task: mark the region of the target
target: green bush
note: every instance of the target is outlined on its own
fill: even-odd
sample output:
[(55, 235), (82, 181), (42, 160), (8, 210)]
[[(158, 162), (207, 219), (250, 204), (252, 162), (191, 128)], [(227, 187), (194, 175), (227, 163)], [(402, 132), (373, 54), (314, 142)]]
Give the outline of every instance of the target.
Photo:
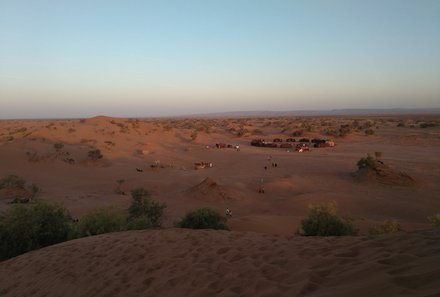
[(420, 123), (420, 128), (426, 128), (435, 127), (435, 124), (433, 123), (429, 123), (423, 122), (425, 123)]
[(163, 214), (166, 204), (157, 202), (151, 199), (151, 194), (146, 190), (142, 188), (138, 188), (131, 191), (132, 202), (129, 208), (129, 219), (132, 219), (140, 217), (144, 217), (148, 218), (151, 223), (153, 227), (160, 227)]
[(0, 189), (7, 188), (17, 188), (24, 189), (25, 187), (26, 181), (19, 177), (15, 175), (9, 175), (0, 180)]
[(185, 216), (175, 225), (180, 228), (201, 229), (223, 229), (227, 230), (228, 228), (226, 224), (226, 217), (222, 216), (217, 210), (209, 208), (200, 208), (195, 210), (187, 212)]
[(395, 220), (385, 220), (383, 224), (377, 225), (372, 228), (369, 233), (374, 235), (385, 234), (390, 234), (399, 232), (401, 229), (399, 223)]
[(436, 213), (438, 214), (434, 214), (433, 216), (429, 216), (428, 219), (434, 226), (440, 228), (440, 213)]
[(239, 137), (243, 137), (245, 134), (249, 133), (249, 130), (244, 128), (240, 128), (237, 132), (237, 136)]
[(78, 223), (75, 229), (75, 237), (82, 237), (96, 235), (106, 233), (121, 231), (125, 230), (125, 223), (126, 221), (123, 215), (119, 213), (113, 208), (99, 208), (93, 210), (87, 214), (82, 217)]
[(97, 160), (103, 158), (103, 155), (102, 155), (100, 150), (98, 149), (94, 150), (92, 150), (88, 152), (88, 157), (94, 160)]
[(55, 145), (53, 145), (55, 149), (57, 152), (63, 148), (64, 146), (64, 144), (60, 142), (56, 143), (53, 144)]
[(349, 125), (347, 124), (343, 124), (345, 125), (341, 125), (338, 131), (339, 132), (339, 136), (343, 137), (346, 136), (351, 133), (351, 130)]
[(357, 235), (358, 231), (354, 228), (350, 219), (346, 218), (341, 218), (337, 216), (337, 207), (335, 202), (329, 202), (331, 203), (320, 205), (311, 205), (309, 210), (309, 214), (308, 218), (302, 220), (301, 223), (303, 232), (302, 235), (307, 236), (334, 236), (353, 235)]
[(130, 218), (127, 222), (127, 230), (138, 230), (149, 229), (154, 227), (150, 220), (150, 219), (145, 216), (142, 216), (138, 217)]
[(61, 242), (67, 240), (68, 236), (71, 231), (70, 217), (65, 209), (57, 205), (49, 204), (40, 202), (30, 207), (25, 207), (22, 205), (14, 205), (5, 215), (0, 218), (0, 260), (7, 259), (29, 251)]
[(367, 168), (376, 168), (376, 159), (370, 155), (368, 154), (366, 158), (361, 158), (357, 163), (358, 169)]

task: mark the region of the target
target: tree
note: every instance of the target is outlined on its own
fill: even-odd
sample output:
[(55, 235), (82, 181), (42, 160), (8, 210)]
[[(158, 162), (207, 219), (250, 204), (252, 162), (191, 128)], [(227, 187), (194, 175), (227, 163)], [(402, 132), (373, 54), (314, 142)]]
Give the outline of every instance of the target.
[(151, 195), (148, 191), (143, 188), (138, 188), (131, 191), (132, 200), (131, 204), (129, 208), (129, 219), (133, 219), (141, 217), (145, 217), (149, 219), (153, 227), (160, 227), (163, 214), (166, 204), (157, 202), (152, 200)]
[(67, 240), (70, 233), (71, 233), (70, 216), (66, 210), (58, 205), (40, 202), (30, 207), (25, 207), (22, 205), (14, 205), (4, 216), (0, 218), (0, 260), (10, 258), (29, 251), (61, 242)]

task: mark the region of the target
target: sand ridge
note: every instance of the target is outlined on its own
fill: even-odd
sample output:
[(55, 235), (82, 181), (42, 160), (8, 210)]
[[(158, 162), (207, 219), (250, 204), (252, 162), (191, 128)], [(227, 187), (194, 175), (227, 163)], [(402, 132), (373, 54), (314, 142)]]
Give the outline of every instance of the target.
[(289, 237), (249, 233), (207, 230), (199, 231), (179, 229), (136, 231), (114, 233), (71, 241), (28, 253), (1, 263), (0, 268), (0, 296), (209, 296), (415, 296), (438, 296), (440, 292), (438, 281), (440, 277), (440, 232), (425, 231), (389, 236), (376, 236), (315, 238)]

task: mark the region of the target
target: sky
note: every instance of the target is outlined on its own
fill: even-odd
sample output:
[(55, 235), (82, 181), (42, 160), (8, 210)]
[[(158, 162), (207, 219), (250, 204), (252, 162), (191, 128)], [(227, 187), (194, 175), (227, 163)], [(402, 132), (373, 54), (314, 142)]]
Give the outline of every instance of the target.
[(253, 0), (183, 0), (179, 1), (83, 0), (0, 0), (0, 119), (15, 118), (39, 118), (86, 117), (98, 115), (133, 117), (166, 116), (229, 111), (248, 111), (327, 110), (345, 108), (440, 108), (440, 0), (397, 1), (393, 0), (325, 0), (321, 1)]

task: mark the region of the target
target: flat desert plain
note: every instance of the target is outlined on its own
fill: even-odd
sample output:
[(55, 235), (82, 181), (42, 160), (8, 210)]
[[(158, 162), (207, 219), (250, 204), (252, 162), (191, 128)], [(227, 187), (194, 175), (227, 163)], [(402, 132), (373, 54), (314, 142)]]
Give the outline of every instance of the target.
[[(0, 122), (0, 176), (17, 175), (41, 189), (34, 199), (58, 203), (64, 206), (75, 219), (98, 207), (112, 206), (125, 212), (131, 203), (130, 190), (141, 187), (149, 190), (155, 200), (167, 203), (162, 229), (113, 233), (73, 240), (25, 254), (0, 263), (0, 296), (440, 296), (440, 234), (426, 218), (440, 211), (440, 119), (438, 115), (404, 115), (398, 116), (371, 116), (210, 119), (126, 119), (101, 116), (82, 120), (7, 120)], [(360, 230), (360, 235), (351, 237), (307, 237), (296, 235), (308, 213), (308, 205), (336, 201), (340, 215), (352, 217), (354, 226)], [(205, 206), (215, 208), (222, 212), (229, 207), (234, 215), (228, 221), (229, 231), (175, 229), (173, 224), (189, 210)], [(369, 154), (387, 165), (387, 170), (374, 174), (356, 174), (358, 161)], [(294, 150), (301, 138), (333, 139), (335, 147), (313, 148), (301, 153)], [(369, 229), (386, 220), (397, 220), (402, 230), (395, 234), (370, 236)], [(251, 140), (261, 138), (267, 140), (295, 138), (292, 149), (250, 146)], [(0, 195), (0, 211), (6, 211), (17, 193), (2, 191)], [(87, 153), (98, 148), (104, 157), (93, 161)], [(212, 163), (212, 167), (194, 169), (197, 162)], [(233, 147), (217, 148), (220, 143)]]

